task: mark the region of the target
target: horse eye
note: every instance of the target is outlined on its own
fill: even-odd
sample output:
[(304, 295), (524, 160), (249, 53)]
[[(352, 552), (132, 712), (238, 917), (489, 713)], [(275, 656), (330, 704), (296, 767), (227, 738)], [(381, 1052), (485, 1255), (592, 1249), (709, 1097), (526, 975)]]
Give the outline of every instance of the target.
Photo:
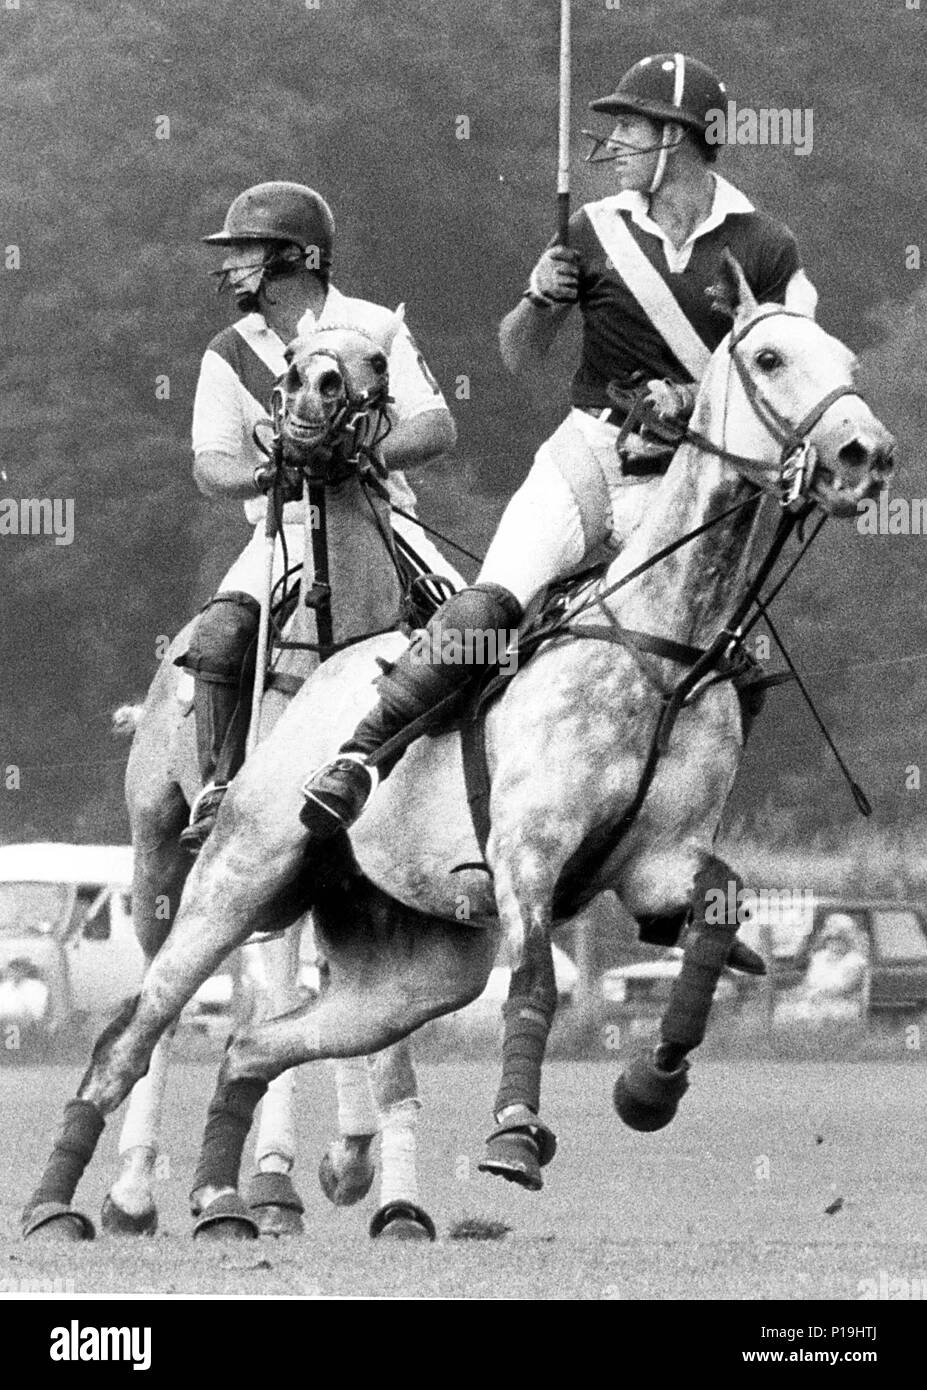
[(286, 388), (289, 392), (293, 392), (297, 390), (301, 383), (301, 379), (299, 369), (295, 363), (291, 363), (285, 377), (285, 384)]
[(370, 359), (370, 364), (372, 371), (378, 375), (386, 375), (388, 364), (386, 356), (382, 353), (374, 353)]
[(755, 362), (763, 371), (770, 372), (782, 365), (782, 359), (778, 353), (771, 349), (762, 349), (756, 355)]

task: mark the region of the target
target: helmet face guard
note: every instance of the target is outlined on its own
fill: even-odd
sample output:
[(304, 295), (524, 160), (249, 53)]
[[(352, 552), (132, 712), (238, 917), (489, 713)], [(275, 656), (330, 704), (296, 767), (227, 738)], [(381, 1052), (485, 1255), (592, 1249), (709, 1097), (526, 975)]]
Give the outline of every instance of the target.
[(588, 164), (604, 164), (614, 162), (626, 154), (632, 157), (655, 152), (665, 148), (664, 139), (652, 145), (642, 147), (614, 139), (611, 133), (606, 134), (583, 128), (581, 133), (592, 144), (583, 161)]
[(244, 240), (241, 244), (243, 256), (237, 264), (224, 266), (208, 273), (217, 281), (217, 295), (229, 289), (233, 290), (238, 306), (248, 313), (258, 309), (262, 294), (266, 295), (266, 286), (270, 281), (294, 274), (305, 262), (305, 251), (292, 243), (270, 243), (255, 240), (252, 244)]

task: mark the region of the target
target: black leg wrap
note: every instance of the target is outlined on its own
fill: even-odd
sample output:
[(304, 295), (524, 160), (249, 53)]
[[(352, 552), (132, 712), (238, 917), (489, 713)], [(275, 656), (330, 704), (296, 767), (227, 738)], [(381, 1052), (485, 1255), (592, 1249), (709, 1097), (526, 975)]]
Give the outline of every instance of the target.
[(541, 1070), (553, 1016), (539, 1009), (532, 999), (510, 999), (504, 1008), (505, 1024), (502, 1077), (494, 1108), (497, 1115), (510, 1105), (525, 1105), (537, 1115), (540, 1107)]
[(685, 938), (682, 970), (674, 983), (661, 1026), (661, 1038), (668, 1052), (659, 1058), (660, 1064), (674, 1067), (685, 1053), (699, 1045), (703, 1039), (718, 980), (727, 963), (736, 934), (737, 923), (705, 924), (706, 909), (711, 891), (726, 893), (730, 882), (740, 887), (731, 870), (720, 861), (714, 860), (697, 876), (693, 901), (693, 922)]
[(76, 1099), (66, 1103), (62, 1129), (37, 1188), (29, 1202), (27, 1213), (43, 1203), (52, 1202), (67, 1204), (71, 1202), (81, 1177), (92, 1157), (106, 1122), (95, 1105), (88, 1101)]
[(256, 1079), (240, 1079), (221, 1084), (209, 1107), (199, 1160), (193, 1182), (193, 1191), (208, 1186), (237, 1188), (243, 1149), (249, 1133), (256, 1108), (266, 1091), (268, 1082)]

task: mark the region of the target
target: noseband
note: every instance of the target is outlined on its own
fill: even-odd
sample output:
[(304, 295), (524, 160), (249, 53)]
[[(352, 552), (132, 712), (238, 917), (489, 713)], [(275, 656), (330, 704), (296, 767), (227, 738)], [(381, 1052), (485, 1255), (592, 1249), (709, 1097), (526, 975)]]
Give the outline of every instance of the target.
[[(325, 429), (308, 452), (310, 457), (304, 469), (307, 477), (318, 476), (333, 485), (342, 481), (360, 467), (362, 458), (371, 462), (378, 473), (382, 474), (375, 451), (389, 432), (387, 409), (393, 398), (388, 394), (388, 383), (385, 375), (379, 384), (366, 390), (357, 389), (345, 358), (337, 349), (319, 346), (301, 359), (304, 363), (323, 357), (333, 362), (337, 368), (344, 386), (344, 399)], [(279, 382), (275, 385), (272, 397), (272, 409), (275, 435), (281, 436), (286, 417), (286, 391)], [(310, 460), (316, 450), (327, 460), (321, 470)], [(360, 330), (352, 328), (352, 332), (362, 333), (382, 352), (381, 345)], [(318, 331), (336, 331), (332, 328)]]
[(780, 447), (779, 470), (775, 485), (771, 487), (768, 478), (768, 465), (763, 461), (730, 452), (698, 432), (688, 428), (684, 437), (702, 449), (732, 463), (762, 490), (775, 492), (782, 507), (805, 503), (815, 472), (817, 453), (807, 436), (833, 403), (846, 396), (862, 397), (853, 386), (836, 387), (815, 404), (797, 424), (793, 424), (782, 416), (762, 394), (735, 349), (760, 321), (775, 316), (788, 316), (807, 320), (807, 315), (783, 308), (771, 307), (754, 318), (729, 339), (728, 352), (753, 412)]

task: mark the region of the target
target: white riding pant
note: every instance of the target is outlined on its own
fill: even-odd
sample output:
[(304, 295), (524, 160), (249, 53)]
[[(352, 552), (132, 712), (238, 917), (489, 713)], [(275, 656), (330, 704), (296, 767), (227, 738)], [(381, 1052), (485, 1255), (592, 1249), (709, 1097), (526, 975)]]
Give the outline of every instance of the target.
[[(250, 540), (224, 577), (216, 592), (238, 591), (247, 593), (260, 602), (263, 585), (265, 560), (264, 543), (264, 524), (262, 520), (255, 528)], [(420, 526), (402, 517), (392, 514), (392, 529), (407, 541), (431, 571), (450, 580), (458, 588), (464, 587), (466, 581), (438, 550)], [(291, 567), (304, 561), (305, 531), (303, 522), (285, 523), (282, 529), (286, 545), (288, 561)], [(278, 537), (274, 557), (273, 584), (283, 575), (283, 549)]]
[[(530, 472), (505, 509), (478, 578), (508, 588), (524, 608), (544, 586), (579, 569), (598, 547), (607, 546), (615, 555), (647, 511), (661, 477), (624, 477), (616, 451), (617, 427), (575, 409), (539, 449)], [(556, 458), (566, 450), (591, 452), (590, 467), (598, 465), (604, 477), (610, 504), (609, 515), (594, 514), (592, 529), (587, 506), (585, 530), (580, 505), (569, 482), (557, 466)]]

